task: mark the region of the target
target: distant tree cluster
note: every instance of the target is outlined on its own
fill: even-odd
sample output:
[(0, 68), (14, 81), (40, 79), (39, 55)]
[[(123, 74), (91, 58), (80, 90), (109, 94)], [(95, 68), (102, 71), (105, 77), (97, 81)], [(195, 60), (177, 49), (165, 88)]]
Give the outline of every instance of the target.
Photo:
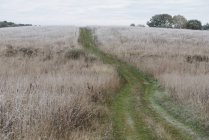
[(137, 27), (135, 26), (140, 27), (147, 27), (145, 25), (141, 24), (136, 25), (133, 23), (129, 25), (132, 27)]
[(16, 24), (12, 22), (2, 21), (0, 21), (0, 28), (7, 27), (13, 27), (26, 26), (32, 26), (32, 24)]
[(197, 20), (187, 20), (184, 16), (180, 15), (176, 15), (172, 17), (171, 15), (167, 14), (159, 14), (154, 16), (150, 19), (151, 20), (147, 22), (147, 25), (150, 27), (167, 28), (171, 28), (184, 29), (201, 30), (209, 30), (209, 25), (207, 22), (207, 24), (202, 26), (202, 25), (201, 21)]

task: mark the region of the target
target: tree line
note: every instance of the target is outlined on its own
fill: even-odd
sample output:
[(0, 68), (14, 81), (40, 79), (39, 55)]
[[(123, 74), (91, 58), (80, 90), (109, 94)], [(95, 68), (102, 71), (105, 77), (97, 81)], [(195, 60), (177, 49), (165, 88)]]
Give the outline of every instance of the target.
[(27, 26), (32, 26), (32, 24), (16, 24), (12, 22), (4, 21), (0, 21), (0, 28), (7, 27), (14, 27)]
[[(202, 25), (201, 21), (194, 19), (196, 20), (187, 20), (184, 16), (180, 15), (170, 16), (172, 15), (166, 14), (157, 14), (159, 15), (154, 15), (147, 23), (147, 24), (149, 27), (166, 28), (171, 28), (184, 29), (201, 30), (209, 30), (209, 23), (208, 23), (204, 25)], [(131, 24), (131, 26), (136, 26), (133, 24)]]

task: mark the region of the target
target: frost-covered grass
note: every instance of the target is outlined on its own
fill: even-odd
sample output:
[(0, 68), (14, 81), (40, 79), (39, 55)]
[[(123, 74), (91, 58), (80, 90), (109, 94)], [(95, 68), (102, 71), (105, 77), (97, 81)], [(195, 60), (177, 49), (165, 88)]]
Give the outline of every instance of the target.
[(27, 140), (47, 139), (54, 140), (59, 139), (74, 140), (99, 139), (102, 129), (107, 129), (108, 125), (100, 123), (98, 118), (106, 114), (107, 110), (102, 103), (105, 97), (105, 91), (117, 88), (119, 81), (114, 68), (99, 61), (95, 56), (88, 54), (81, 48), (77, 42), (79, 31), (78, 27), (72, 27), (67, 26), (63, 27), (32, 27), (10, 28), (0, 29), (0, 117), (0, 140), (24, 139)]
[[(190, 115), (184, 116), (180, 116), (186, 113), (180, 112), (177, 117), (183, 118), (185, 122), (193, 123), (194, 120), (198, 122), (200, 126), (204, 129), (209, 129), (209, 58), (209, 31), (194, 31), (188, 30), (166, 29), (127, 27), (95, 27), (94, 29), (100, 48), (108, 53), (116, 55), (120, 58), (137, 66), (142, 71), (152, 75), (159, 81), (161, 85), (168, 92), (166, 93), (176, 105), (184, 106)], [(167, 108), (170, 112), (175, 111), (175, 109)], [(163, 104), (164, 98), (159, 100)]]

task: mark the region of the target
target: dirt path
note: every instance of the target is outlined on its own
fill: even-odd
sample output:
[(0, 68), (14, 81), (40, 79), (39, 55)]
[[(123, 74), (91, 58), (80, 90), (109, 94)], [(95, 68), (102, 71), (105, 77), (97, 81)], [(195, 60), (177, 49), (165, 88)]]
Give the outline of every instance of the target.
[(110, 107), (112, 112), (111, 117), (112, 122), (113, 126), (113, 138), (111, 139), (118, 140), (166, 140), (186, 140), (195, 139), (202, 139), (196, 135), (193, 131), (182, 124), (170, 116), (161, 108), (154, 102), (152, 98), (155, 93), (159, 92), (155, 81), (150, 77), (139, 72), (138, 69), (126, 63), (119, 60), (115, 57), (108, 54), (106, 54), (97, 48), (94, 41), (90, 30), (86, 28), (81, 28), (79, 41), (84, 48), (91, 53), (93, 53), (99, 57), (104, 62), (112, 65), (117, 68), (118, 74), (120, 75), (123, 85), (119, 90), (113, 102)]

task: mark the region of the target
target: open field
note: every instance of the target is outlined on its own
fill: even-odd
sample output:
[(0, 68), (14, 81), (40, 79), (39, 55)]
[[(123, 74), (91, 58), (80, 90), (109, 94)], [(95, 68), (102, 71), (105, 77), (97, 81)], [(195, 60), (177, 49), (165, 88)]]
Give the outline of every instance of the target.
[(156, 96), (154, 100), (162, 106), (168, 112), (189, 126), (207, 135), (209, 130), (209, 79), (209, 32), (205, 31), (198, 31), (166, 29), (147, 28), (109, 27), (95, 27), (94, 30), (98, 46), (107, 53), (110, 53), (117, 56), (121, 59), (138, 67), (143, 72), (154, 76), (159, 82), (162, 88), (164, 88), (167, 92)]
[(51, 26), (46, 27), (32, 27), (10, 28), (0, 29), (0, 133), (0, 139), (5, 140), (35, 140), (39, 139), (62, 140), (98, 140), (102, 139), (109, 140), (136, 140), (140, 139), (147, 140), (207, 140), (209, 128), (209, 98), (208, 94), (209, 76), (209, 33), (204, 31), (199, 31), (130, 27), (100, 27), (80, 28), (68, 26)]
[(107, 90), (110, 91), (116, 89), (120, 83), (116, 71), (112, 66), (104, 64), (95, 56), (84, 51), (77, 42), (79, 34), (79, 28), (67, 26), (65, 27), (32, 27), (10, 28), (0, 29), (0, 88), (0, 140), (24, 139), (27, 140), (47, 139), (54, 140), (58, 139), (75, 140), (100, 139), (100, 135), (108, 129), (111, 131), (109, 124), (101, 123), (98, 118), (102, 118), (108, 113), (108, 109), (103, 104), (107, 95), (105, 95)]
[(108, 53), (105, 53), (101, 50), (100, 50), (95, 41), (95, 37), (91, 29), (87, 28), (80, 28), (80, 34), (79, 41), (85, 49), (89, 52), (94, 54), (100, 58), (103, 62), (111, 65), (115, 67), (117, 71), (120, 76), (121, 86), (116, 92), (115, 96), (109, 106), (110, 110), (110, 114), (112, 126), (112, 131), (110, 137), (107, 139), (120, 140), (136, 140), (140, 139), (147, 140), (157, 140), (155, 139), (164, 140), (202, 140), (204, 139), (184, 124), (180, 122), (171, 116), (167, 113), (157, 104), (153, 101), (153, 97), (158, 93), (162, 93), (162, 91), (157, 87), (156, 82), (152, 77), (140, 71), (134, 66), (121, 60), (116, 58), (115, 56)]

